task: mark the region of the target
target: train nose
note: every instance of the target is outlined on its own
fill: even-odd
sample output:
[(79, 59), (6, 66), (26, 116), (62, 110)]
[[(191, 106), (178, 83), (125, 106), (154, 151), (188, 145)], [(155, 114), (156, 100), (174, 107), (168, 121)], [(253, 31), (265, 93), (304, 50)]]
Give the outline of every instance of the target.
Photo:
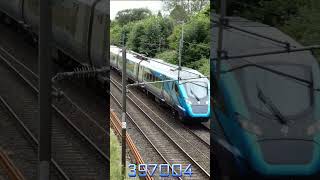
[(262, 154), (265, 161), (266, 162), (270, 164), (277, 165), (286, 164), (290, 165), (307, 164), (311, 162), (313, 158), (313, 152), (315, 148), (315, 144), (311, 141), (297, 140), (269, 140), (265, 141), (259, 142)]
[(208, 109), (208, 105), (193, 105), (191, 106), (192, 110), (192, 113), (197, 114), (207, 114), (209, 110)]
[(312, 175), (320, 171), (320, 166), (319, 145), (313, 141), (309, 140), (286, 139), (284, 140), (268, 140), (258, 141), (260, 149), (260, 158), (256, 162), (254, 168), (260, 173), (266, 175), (273, 175), (277, 176), (288, 175)]

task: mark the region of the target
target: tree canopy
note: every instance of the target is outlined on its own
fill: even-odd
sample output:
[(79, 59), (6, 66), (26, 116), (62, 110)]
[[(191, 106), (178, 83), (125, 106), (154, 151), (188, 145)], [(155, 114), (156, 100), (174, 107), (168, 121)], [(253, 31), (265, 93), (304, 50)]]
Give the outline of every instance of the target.
[[(176, 5), (172, 10), (169, 16), (158, 13), (146, 16), (139, 20), (119, 21), (119, 18), (111, 22), (111, 44), (122, 46), (124, 41), (128, 48), (136, 52), (144, 54), (150, 57), (156, 57), (173, 64), (178, 64), (179, 48), (179, 44), (182, 32), (182, 25), (184, 30), (184, 42), (182, 54), (182, 65), (185, 66), (196, 69), (205, 74), (205, 75), (209, 75), (209, 70), (210, 36), (209, 32), (210, 24), (210, 8), (208, 3), (202, 9), (190, 14), (183, 8), (179, 5)], [(131, 12), (134, 10), (124, 10), (121, 12)]]
[(118, 12), (115, 18), (115, 19), (120, 25), (124, 25), (130, 22), (141, 20), (146, 18), (152, 15), (152, 13), (149, 9), (143, 8), (139, 8), (135, 9), (126, 9)]
[[(252, 20), (261, 22), (278, 28), (292, 37), (297, 40), (304, 45), (309, 45), (320, 44), (320, 1), (318, 0), (228, 0), (227, 9), (227, 15), (240, 16)], [(219, 13), (220, 1), (215, 1), (213, 5), (214, 9)], [(320, 51), (315, 51), (319, 58)]]
[(170, 12), (178, 7), (184, 10), (187, 14), (192, 15), (199, 12), (207, 6), (209, 5), (210, 1), (208, 0), (162, 0), (162, 1), (164, 4), (165, 10), (169, 11)]

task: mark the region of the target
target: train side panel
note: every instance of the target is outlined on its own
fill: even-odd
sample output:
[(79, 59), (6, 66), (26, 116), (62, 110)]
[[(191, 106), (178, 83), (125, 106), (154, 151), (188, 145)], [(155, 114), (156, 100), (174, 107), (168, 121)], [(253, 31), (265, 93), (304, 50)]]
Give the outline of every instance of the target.
[(23, 0), (0, 0), (0, 11), (4, 12), (6, 14), (10, 17), (14, 19), (19, 22), (22, 22), (23, 20), (22, 8), (23, 4)]
[(83, 64), (90, 64), (90, 58), (88, 54), (88, 50), (89, 46), (88, 44), (90, 24), (91, 4), (82, 3), (81, 1), (73, 0), (68, 0), (54, 3), (52, 8), (53, 12), (53, 33), (56, 45), (63, 52), (79, 62)]
[(111, 66), (116, 69), (118, 69), (117, 64), (118, 54), (114, 53), (115, 52), (110, 52), (110, 66)]
[[(143, 73), (143, 81), (146, 82), (153, 82), (160, 81), (164, 80), (162, 78), (163, 75), (159, 73), (158, 72), (153, 70), (146, 67), (145, 66)], [(146, 84), (145, 87), (148, 91), (150, 91), (153, 95), (159, 99), (163, 100), (164, 99), (163, 94), (163, 87), (164, 83), (162, 82), (157, 82), (159, 83), (154, 83)]]
[(90, 54), (92, 62), (92, 64), (96, 67), (100, 67), (108, 65), (109, 67), (109, 62), (106, 61), (108, 55), (105, 53), (108, 51), (107, 42), (109, 38), (109, 32), (107, 32), (107, 23), (109, 20), (109, 15), (105, 12), (109, 13), (110, 12), (106, 10), (108, 5), (106, 0), (100, 0), (96, 5), (94, 11), (91, 33), (90, 50)]
[(138, 63), (135, 62), (128, 59), (127, 60), (127, 65), (126, 63), (127, 67), (127, 75), (130, 79), (135, 81), (137, 77), (136, 76), (136, 67)]
[[(57, 48), (74, 59), (83, 64), (91, 64), (89, 53), (89, 33), (90, 29), (91, 13), (94, 8), (92, 8), (94, 1), (66, 0), (57, 0), (52, 2), (53, 34), (54, 42)], [(38, 34), (39, 26), (39, 0), (25, 0), (24, 7), (24, 16), (27, 24), (30, 25), (30, 30), (36, 34)]]

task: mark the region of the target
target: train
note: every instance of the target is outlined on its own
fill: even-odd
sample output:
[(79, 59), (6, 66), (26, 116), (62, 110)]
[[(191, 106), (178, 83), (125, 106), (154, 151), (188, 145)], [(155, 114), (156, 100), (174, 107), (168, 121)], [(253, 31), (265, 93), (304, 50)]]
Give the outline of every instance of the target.
[[(159, 59), (145, 57), (145, 56), (129, 50), (126, 53), (127, 68), (126, 71), (128, 79), (133, 82), (140, 83), (142, 88), (147, 92), (152, 94), (159, 103), (168, 105), (176, 117), (181, 121), (185, 123), (199, 123), (208, 121), (210, 114), (210, 83), (207, 77), (193, 69), (182, 67), (179, 74), (178, 66), (171, 64)], [(110, 67), (120, 72), (123, 72), (122, 66), (123, 60), (122, 53), (122, 49), (116, 46), (110, 46)], [(149, 83), (154, 82), (156, 83)]]
[[(109, 8), (109, 2), (105, 0), (66, 0), (62, 1), (51, 1), (52, 11), (52, 29), (54, 49), (53, 56), (57, 58), (62, 57), (66, 57), (79, 64), (98, 68), (107, 67), (109, 62), (107, 61), (108, 53), (109, 32), (107, 30), (108, 21), (110, 21)], [(37, 39), (39, 32), (39, 4), (40, 0), (0, 0), (0, 14), (9, 18), (18, 24)], [(63, 60), (67, 58), (59, 58)]]
[[(238, 55), (284, 50), (288, 47), (279, 41), (290, 43), (291, 48), (299, 48), (304, 47), (287, 35), (276, 28), (260, 23), (237, 17), (228, 17), (230, 24), (250, 32), (256, 33), (279, 40), (277, 42), (232, 28), (225, 28), (224, 33), (224, 50), (227, 51), (229, 57), (236, 56), (240, 58), (221, 60), (221, 70), (219, 80), (216, 75), (217, 61), (211, 61), (211, 83), (216, 85), (211, 96), (213, 117), (211, 121), (211, 130), (214, 134), (211, 145), (214, 150), (211, 156), (214, 166), (213, 175), (214, 179), (221, 179), (225, 177), (237, 179), (241, 176), (260, 177), (255, 179), (271, 178), (279, 178), (283, 179), (297, 177), (319, 177), (320, 171), (320, 75), (319, 62), (311, 51), (293, 52), (260, 56), (244, 57)], [(216, 25), (210, 30), (216, 38), (219, 31)], [(213, 44), (216, 50), (217, 44)]]

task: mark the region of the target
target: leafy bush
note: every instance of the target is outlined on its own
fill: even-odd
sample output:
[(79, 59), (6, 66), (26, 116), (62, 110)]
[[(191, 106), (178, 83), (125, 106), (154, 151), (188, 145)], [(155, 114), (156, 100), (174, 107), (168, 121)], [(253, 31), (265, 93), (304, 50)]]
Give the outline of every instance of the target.
[(168, 50), (163, 52), (162, 52), (156, 55), (156, 58), (161, 59), (169, 63), (174, 64), (178, 64), (178, 55), (177, 51), (173, 50)]
[[(296, 39), (301, 43), (304, 45), (309, 45), (320, 44), (320, 1), (316, 0), (312, 0), (309, 4), (300, 8), (298, 16), (294, 16), (289, 19), (281, 29), (288, 34)], [(316, 50), (315, 53), (318, 57), (319, 60), (320, 58), (320, 50)]]
[[(125, 41), (128, 48), (136, 52), (144, 54), (150, 57), (156, 57), (173, 64), (178, 64), (179, 43), (181, 38), (182, 25), (178, 23), (175, 19), (170, 16), (168, 17), (163, 17), (160, 12), (158, 15), (147, 16), (141, 19), (128, 22), (124, 25), (117, 20), (112, 22), (111, 27), (111, 44), (117, 45), (119, 46), (123, 44), (122, 41), (123, 35), (125, 35)], [(205, 67), (201, 66), (206, 62), (202, 59), (209, 59), (210, 49), (209, 45), (210, 43), (210, 35), (209, 31), (210, 27), (210, 8), (208, 4), (204, 9), (197, 13), (190, 13), (194, 15), (185, 18), (186, 21), (184, 25), (184, 42), (182, 54), (182, 65), (195, 69), (202, 68), (203, 73), (207, 71), (209, 66)], [(206, 4), (206, 0), (200, 1)], [(200, 4), (196, 6), (202, 6), (199, 0)], [(129, 12), (128, 10), (123, 12)]]

